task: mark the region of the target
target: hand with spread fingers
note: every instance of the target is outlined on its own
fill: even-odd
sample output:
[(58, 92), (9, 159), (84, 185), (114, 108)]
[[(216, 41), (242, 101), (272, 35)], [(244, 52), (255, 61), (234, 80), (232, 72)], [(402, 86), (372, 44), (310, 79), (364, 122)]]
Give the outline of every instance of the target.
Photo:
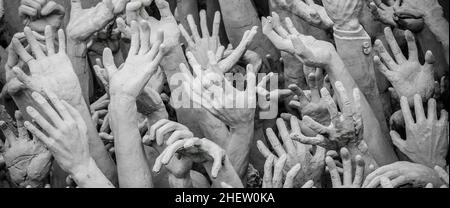
[(294, 99), (289, 102), (289, 106), (298, 109), (302, 116), (308, 116), (314, 120), (325, 126), (330, 124), (330, 117), (327, 106), (326, 100), (320, 96), (319, 90), (322, 86), (323, 78), (322, 70), (318, 68), (315, 73), (308, 74), (308, 83), (310, 90), (310, 99), (306, 95), (304, 91), (295, 85), (290, 85), (289, 88), (297, 95), (297, 99)]
[(18, 39), (13, 39), (12, 42), (15, 52), (23, 63), (27, 65), (30, 70), (30, 75), (25, 74), (19, 67), (12, 68), (17, 79), (30, 89), (40, 92), (44, 89), (52, 90), (57, 93), (59, 98), (68, 102), (75, 106), (85, 105), (83, 99), (79, 80), (73, 69), (72, 63), (66, 53), (65, 35), (62, 29), (58, 30), (58, 42), (59, 48), (57, 52), (55, 51), (54, 34), (50, 26), (46, 26), (45, 33), (45, 43), (46, 47), (42, 48), (32, 31), (29, 27), (25, 27), (24, 31), (27, 41), (30, 46), (33, 56), (31, 55)]
[(432, 183), (434, 187), (440, 187), (443, 183), (436, 172), (432, 169), (420, 164), (403, 161), (401, 161), (380, 167), (371, 173), (366, 177), (364, 182), (362, 188), (375, 188), (380, 186), (382, 177), (389, 179), (391, 181), (392, 187), (399, 187), (405, 185), (409, 185), (413, 187), (420, 188), (425, 187), (428, 183)]
[(47, 147), (60, 167), (72, 176), (76, 182), (81, 187), (114, 187), (100, 170), (91, 156), (89, 152), (87, 128), (85, 123), (79, 112), (73, 107), (65, 101), (59, 99), (56, 94), (49, 91), (45, 91), (46, 95), (52, 104), (47, 102), (46, 98), (35, 92), (32, 95), (33, 99), (37, 102), (49, 119), (44, 118), (37, 110), (32, 107), (27, 107), (27, 112), (42, 130), (38, 129), (35, 125), (30, 122), (26, 121), (24, 126)]
[(320, 184), (320, 179), (324, 170), (325, 160), (324, 162), (325, 154), (325, 149), (318, 146), (314, 148), (296, 141), (295, 138), (303, 135), (300, 128), (298, 119), (296, 117), (292, 116), (290, 120), (291, 132), (289, 132), (282, 118), (278, 118), (276, 122), (281, 139), (282, 137), (283, 144), (281, 144), (278, 138), (270, 127), (266, 130), (266, 134), (269, 141), (277, 156), (276, 156), (266, 147), (262, 141), (257, 141), (257, 146), (259, 150), (264, 156), (266, 159), (266, 164), (270, 161), (269, 157), (273, 157), (274, 159), (279, 161), (281, 157), (285, 155), (286, 159), (285, 164), (283, 161), (284, 173), (285, 173), (292, 169), (297, 165), (302, 166), (295, 172), (299, 173), (293, 176), (293, 186), (300, 187), (304, 185), (311, 180), (316, 184)]
[[(352, 156), (347, 148), (342, 148), (340, 151), (340, 157), (342, 158), (343, 172), (343, 178), (342, 180), (334, 159), (329, 156), (326, 157), (326, 164), (328, 168), (329, 173), (331, 177), (332, 185), (333, 188), (361, 188), (365, 173), (365, 162), (360, 155), (356, 155), (354, 159), (352, 159)], [(356, 168), (352, 168), (352, 167), (356, 164)]]
[(18, 10), (19, 12), (19, 16), (21, 16), (23, 20), (24, 25), (29, 26), (32, 30), (37, 32), (44, 33), (46, 25), (50, 25), (53, 29), (59, 29), (62, 25), (65, 13), (65, 10), (63, 6), (53, 1), (43, 0), (22, 0)]
[(219, 31), (221, 20), (220, 12), (216, 12), (214, 17), (212, 34), (209, 33), (206, 17), (206, 11), (203, 10), (199, 12), (200, 20), (201, 36), (198, 32), (197, 26), (191, 14), (187, 18), (193, 38), (180, 23), (179, 28), (188, 45), (187, 50), (191, 52), (199, 63), (204, 69), (208, 67), (210, 57), (208, 55), (209, 50), (214, 53), (218, 68), (224, 73), (228, 72), (240, 59), (244, 54), (257, 32), (257, 28), (256, 26), (245, 32), (239, 45), (233, 49), (225, 49), (225, 47), (220, 44), (219, 35)]
[[(212, 52), (210, 50), (209, 55), (210, 66), (205, 72), (201, 70), (201, 67), (196, 60), (192, 53), (188, 52), (187, 55), (191, 66), (192, 66), (195, 77), (194, 77), (184, 64), (180, 64), (180, 70), (182, 71), (184, 79), (183, 87), (184, 91), (195, 104), (203, 107), (231, 128), (239, 127), (239, 125), (252, 123), (254, 120), (256, 105), (256, 72), (252, 65), (247, 66), (246, 80), (242, 75), (237, 81), (236, 87), (234, 87), (232, 83), (227, 80), (217, 68), (217, 62), (215, 62)], [(247, 89), (244, 90), (244, 81), (247, 81)]]
[(448, 113), (443, 109), (440, 113), (440, 119), (438, 119), (438, 115), (436, 111), (436, 102), (433, 98), (428, 100), (428, 108), (426, 116), (421, 97), (418, 94), (414, 96), (414, 100), (415, 120), (412, 116), (406, 96), (401, 98), (401, 105), (406, 131), (406, 140), (403, 140), (396, 131), (391, 131), (391, 137), (394, 144), (400, 151), (410, 158), (413, 162), (425, 165), (431, 168), (438, 166), (444, 167), (446, 164), (446, 158), (449, 144), (448, 140), (449, 134)]
[(287, 10), (289, 11), (311, 25), (325, 30), (332, 28), (334, 24), (333, 20), (328, 16), (327, 12), (324, 7), (315, 3), (314, 0), (286, 0), (286, 5), (289, 9)]
[(29, 134), (24, 125), (24, 120), (20, 111), (16, 111), (15, 114), (17, 129), (15, 129), (11, 119), (6, 111), (5, 112), (4, 106), (0, 106), (3, 121), (0, 121), (0, 127), (6, 139), (6, 142), (2, 154), (7, 169), (8, 169), (11, 180), (15, 186), (22, 188), (29, 186), (33, 188), (42, 187), (44, 186), (44, 180), (48, 175), (50, 170), (52, 155), (36, 137), (30, 138)]
[(375, 41), (375, 49), (379, 55), (374, 57), (374, 63), (376, 68), (390, 81), (398, 95), (407, 97), (410, 105), (412, 106), (414, 102), (413, 98), (415, 94), (419, 94), (423, 100), (427, 100), (432, 97), (434, 89), (434, 70), (433, 65), (435, 61), (431, 51), (427, 51), (425, 55), (425, 63), (423, 66), (419, 61), (418, 50), (414, 36), (410, 31), (405, 31), (405, 37), (407, 41), (409, 54), (407, 60), (405, 57), (396, 41), (390, 28), (385, 28), (384, 32), (394, 57), (391, 56), (380, 40)]
[[(164, 33), (160, 30), (151, 32), (156, 34), (157, 39), (152, 44), (150, 39), (151, 33), (149, 25), (144, 21), (140, 22), (132, 21), (131, 23), (132, 37), (130, 49), (127, 60), (125, 62), (122, 69), (118, 70), (114, 65), (110, 65), (106, 66), (106, 72), (110, 80), (109, 83), (109, 92), (111, 96), (127, 96), (136, 99), (147, 84), (150, 78), (156, 71), (160, 62), (167, 51), (164, 44)], [(107, 57), (111, 57), (108, 49), (105, 49)], [(111, 64), (114, 62), (108, 62)]]
[[(131, 25), (132, 21), (140, 22), (144, 21), (148, 24), (152, 31), (162, 31), (164, 34), (164, 41), (163, 43), (167, 48), (169, 50), (179, 45), (180, 32), (178, 28), (177, 23), (170, 9), (168, 1), (162, 0), (155, 0), (155, 3), (159, 12), (161, 16), (159, 20), (151, 16), (146, 12), (144, 7), (149, 5), (145, 2), (149, 0), (143, 1), (133, 1), (129, 2), (126, 6), (126, 19), (118, 18), (116, 20), (117, 26), (119, 31), (122, 32), (123, 38), (132, 39), (132, 27)], [(151, 33), (150, 41), (152, 44), (159, 39), (156, 32)]]

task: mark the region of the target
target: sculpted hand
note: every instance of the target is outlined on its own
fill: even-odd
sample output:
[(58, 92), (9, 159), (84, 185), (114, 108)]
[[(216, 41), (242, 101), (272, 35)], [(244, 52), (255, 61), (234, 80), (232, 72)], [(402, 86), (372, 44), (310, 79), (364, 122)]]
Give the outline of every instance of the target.
[[(395, 17), (394, 5), (387, 5), (381, 0), (371, 0), (369, 6), (371, 10), (371, 12), (375, 19), (383, 23), (391, 26), (396, 27), (398, 26)], [(399, 6), (401, 2), (400, 0), (396, 0), (395, 2), (395, 6), (398, 7)]]
[(427, 100), (432, 97), (434, 89), (434, 74), (433, 65), (435, 61), (431, 51), (427, 51), (425, 55), (425, 64), (421, 65), (418, 58), (418, 51), (414, 36), (410, 31), (405, 31), (405, 35), (408, 45), (409, 52), (408, 59), (406, 59), (396, 41), (390, 28), (385, 28), (385, 35), (391, 50), (394, 55), (394, 58), (392, 58), (380, 40), (375, 41), (375, 49), (379, 55), (374, 57), (375, 67), (383, 73), (393, 86), (398, 95), (407, 97), (410, 106), (414, 104), (413, 98), (415, 94), (419, 94), (423, 100)]
[[(35, 188), (44, 186), (44, 180), (48, 175), (51, 165), (51, 161), (52, 157), (50, 152), (43, 146), (41, 142), (36, 139), (36, 137), (30, 138), (28, 132), (24, 126), (24, 120), (20, 111), (16, 111), (15, 115), (17, 127), (18, 136), (16, 136), (16, 129), (11, 129), (14, 124), (7, 124), (8, 121), (0, 121), (0, 127), (6, 139), (6, 143), (2, 155), (12, 181), (15, 185), (22, 188), (29, 187)], [(6, 117), (6, 120), (12, 121), (2, 105), (0, 106), (1, 110), (2, 118)]]
[[(166, 112), (165, 106), (159, 94), (156, 90), (160, 89), (164, 83), (164, 79), (160, 79), (160, 69), (152, 74), (148, 82), (137, 98), (137, 111), (147, 116), (149, 116), (156, 112), (161, 114), (159, 115), (167, 115), (167, 110)], [(103, 52), (103, 63), (99, 59), (97, 65), (94, 65), (94, 70), (97, 76), (101, 81), (105, 87), (108, 94), (105, 95), (109, 97), (110, 89), (110, 83), (111, 77), (115, 75), (118, 71), (123, 69), (125, 65), (123, 65), (118, 69), (115, 65), (114, 58), (112, 52), (108, 47)], [(100, 102), (97, 104), (101, 106), (102, 102)]]
[(112, 0), (103, 0), (94, 7), (87, 9), (83, 9), (81, 5), (81, 0), (71, 0), (71, 9), (70, 20), (67, 26), (67, 32), (70, 39), (80, 41), (86, 41), (91, 35), (100, 30), (104, 28), (114, 17), (114, 5)]
[(382, 0), (374, 0), (370, 2), (369, 6), (373, 15), (375, 19), (387, 25), (395, 27), (405, 28), (412, 31), (417, 32), (423, 29), (424, 25), (424, 19), (418, 16), (408, 15), (401, 15), (398, 13), (396, 13), (402, 2), (401, 0), (395, 0), (387, 1), (387, 4), (383, 3)]
[(266, 159), (264, 167), (264, 172), (262, 188), (294, 188), (294, 179), (300, 170), (302, 165), (297, 164), (291, 169), (286, 173), (286, 178), (283, 184), (283, 172), (287, 158), (286, 155), (281, 156), (276, 162), (273, 154)]
[(41, 47), (29, 27), (25, 27), (24, 30), (28, 43), (34, 56), (31, 56), (24, 47), (17, 39), (13, 39), (13, 46), (21, 61), (27, 64), (30, 70), (30, 75), (26, 75), (22, 70), (16, 67), (12, 70), (20, 81), (30, 88), (38, 92), (42, 92), (43, 89), (51, 90), (57, 93), (59, 98), (65, 100), (72, 105), (77, 106), (81, 105), (83, 101), (81, 89), (78, 78), (73, 69), (72, 64), (66, 53), (65, 34), (61, 28), (58, 32), (59, 48), (58, 52), (55, 52), (55, 47), (53, 33), (50, 26), (46, 26), (45, 33), (46, 44), (45, 51)]
[[(156, 141), (157, 145), (161, 146), (164, 144), (169, 146), (178, 141), (193, 138), (193, 133), (185, 126), (179, 123), (165, 119), (161, 119), (150, 127), (147, 135), (144, 136), (142, 140), (145, 145), (151, 145), (152, 142)], [(169, 172), (171, 174), (177, 178), (188, 178), (190, 177), (189, 173), (192, 167), (192, 160), (186, 157), (183, 157), (177, 153), (175, 153), (176, 157), (172, 158), (169, 163), (165, 165), (166, 168)], [(165, 153), (165, 149), (161, 154), (161, 155)]]
[(191, 52), (202, 67), (207, 69), (209, 62), (208, 52), (211, 51), (214, 53), (218, 68), (224, 73), (230, 70), (244, 54), (257, 32), (257, 26), (253, 27), (252, 30), (245, 32), (239, 45), (225, 58), (224, 55), (225, 48), (220, 44), (219, 35), (219, 31), (221, 19), (220, 12), (216, 12), (214, 18), (212, 35), (210, 35), (207, 24), (206, 15), (206, 11), (203, 10), (199, 12), (200, 19), (201, 37), (200, 35), (192, 15), (188, 15), (187, 18), (190, 28), (192, 34), (192, 38), (186, 30), (180, 23), (179, 28), (181, 33), (187, 42), (188, 43), (187, 50)]
[(294, 26), (290, 18), (286, 18), (285, 23), (287, 30), (283, 28), (280, 21), (279, 16), (273, 12), (271, 17), (262, 18), (263, 33), (268, 37), (275, 46), (278, 49), (292, 54), (304, 64), (308, 66), (322, 68), (328, 64), (331, 60), (331, 53), (336, 51), (334, 47), (331, 43), (324, 41), (320, 41), (311, 36), (306, 36), (299, 33)]
[(324, 7), (317, 4), (312, 0), (286, 0), (287, 7), (288, 7), (291, 12), (313, 26), (326, 30), (332, 27), (334, 23), (330, 18), (327, 13)]
[[(65, 101), (59, 100), (55, 94), (49, 91), (44, 91), (51, 103), (48, 103), (47, 100), (38, 93), (34, 92), (32, 95), (33, 99), (37, 102), (49, 119), (47, 121), (34, 107), (28, 107), (27, 112), (39, 126), (42, 130), (39, 129), (29, 122), (25, 121), (25, 127), (45, 145), (50, 151), (60, 167), (65, 171), (70, 174), (77, 184), (81, 187), (88, 187), (89, 184), (85, 184), (85, 181), (93, 180), (92, 184), (98, 184), (113, 188), (113, 186), (100, 171), (94, 161), (89, 152), (88, 137), (86, 124), (78, 111)], [(103, 178), (96, 178), (94, 174), (99, 174)]]
[(211, 166), (211, 177), (215, 179), (218, 175), (226, 156), (225, 151), (220, 147), (216, 144), (211, 141), (206, 139), (192, 138), (187, 139), (179, 140), (173, 143), (166, 148), (160, 155), (156, 160), (153, 169), (154, 172), (159, 172), (162, 166), (163, 165), (167, 165), (174, 155), (178, 153), (179, 157), (186, 157), (196, 163), (200, 163), (207, 166)]
[(254, 119), (256, 104), (256, 73), (254, 68), (250, 65), (247, 66), (247, 72), (246, 77), (247, 89), (244, 90), (244, 79), (237, 80), (236, 89), (229, 81), (225, 79), (221, 72), (217, 68), (217, 62), (215, 62), (212, 52), (209, 52), (210, 67), (204, 73), (199, 65), (196, 61), (192, 54), (188, 52), (188, 59), (196, 77), (194, 77), (184, 64), (179, 65), (185, 80), (183, 84), (184, 92), (196, 104), (204, 108), (214, 115), (231, 128), (238, 127), (239, 125), (251, 123)]
[(326, 126), (319, 123), (308, 116), (304, 116), (303, 120), (308, 127), (322, 135), (322, 137), (309, 138), (305, 137), (298, 137), (299, 141), (306, 144), (317, 145), (321, 146), (329, 150), (338, 150), (343, 147), (359, 145), (363, 140), (363, 127), (362, 114), (360, 100), (360, 91), (356, 87), (353, 91), (353, 103), (347, 96), (346, 91), (341, 82), (335, 82), (336, 89), (335, 90), (339, 97), (342, 104), (340, 108), (342, 112), (338, 112), (338, 108), (329, 93), (325, 88), (322, 88), (321, 93), (323, 99), (325, 100), (331, 119), (330, 125)]
[[(170, 50), (175, 47), (179, 45), (179, 40), (180, 32), (177, 26), (177, 23), (173, 15), (170, 10), (169, 3), (164, 0), (155, 0), (155, 3), (158, 9), (161, 16), (161, 20), (158, 20), (153, 17), (149, 16), (145, 10), (144, 6), (147, 6), (146, 0), (142, 1), (133, 1), (128, 3), (126, 7), (126, 21), (120, 17), (116, 19), (118, 29), (122, 32), (124, 38), (131, 38), (132, 29), (130, 25), (132, 21), (143, 22), (141, 21), (146, 21), (152, 31), (162, 31), (164, 34), (164, 41), (163, 43), (168, 50)], [(154, 43), (158, 38), (156, 34), (152, 32), (150, 39), (150, 43)]]
[(406, 97), (401, 97), (401, 105), (405, 126), (407, 139), (405, 140), (401, 139), (399, 134), (393, 130), (391, 133), (391, 137), (394, 144), (402, 152), (410, 158), (413, 162), (422, 164), (432, 168), (436, 166), (444, 167), (446, 164), (446, 157), (449, 145), (448, 141), (449, 133), (448, 114), (444, 109), (440, 112), (441, 117), (438, 121), (436, 109), (436, 101), (433, 99), (428, 100), (428, 112), (426, 116), (420, 95), (414, 96), (415, 122), (410, 110)]
[(412, 185), (414, 187), (425, 187), (428, 183), (432, 183), (436, 187), (440, 187), (443, 183), (436, 172), (432, 169), (420, 164), (402, 161), (400, 161), (379, 168), (374, 171), (367, 176), (363, 184), (362, 188), (375, 188), (381, 184), (381, 178), (385, 177), (391, 181), (393, 187), (397, 187), (408, 184)]
[(65, 13), (64, 7), (58, 4), (53, 1), (43, 0), (22, 0), (18, 10), (19, 11), (19, 15), (23, 20), (24, 25), (29, 26), (33, 30), (42, 34), (45, 30), (45, 26), (49, 25), (54, 29), (59, 29), (63, 21)]
[(159, 146), (164, 145), (162, 144), (170, 145), (179, 140), (186, 138), (192, 138), (193, 134), (187, 127), (179, 123), (165, 119), (161, 119), (150, 127), (148, 137), (143, 137), (143, 143), (147, 145), (151, 143), (152, 141), (156, 141)]
[(127, 60), (126, 60), (122, 69), (117, 71), (116, 71), (114, 67), (106, 67), (106, 69), (110, 79), (110, 87), (109, 91), (111, 96), (122, 95), (129, 96), (134, 99), (138, 97), (138, 96), (147, 84), (150, 78), (156, 71), (161, 60), (165, 53), (164, 45), (161, 44), (164, 40), (163, 31), (157, 31), (157, 38), (153, 44), (150, 43), (150, 25), (143, 21), (139, 24), (132, 20), (131, 25), (132, 35), (131, 44)]
[(363, 0), (323, 0), (322, 2), (328, 15), (335, 24), (336, 29), (346, 30), (349, 31), (357, 29), (359, 25), (359, 21), (358, 19), (363, 7)]
[(449, 178), (448, 169), (448, 165), (447, 167), (447, 171), (442, 168), (443, 167), (437, 166), (434, 169), (438, 174), (441, 179), (445, 184), (440, 187), (443, 188), (448, 188), (449, 184)]
[(297, 96), (299, 100), (291, 100), (288, 106), (298, 109), (302, 116), (309, 116), (314, 120), (325, 126), (330, 124), (330, 116), (327, 108), (327, 104), (325, 99), (320, 97), (319, 89), (322, 84), (323, 76), (321, 69), (317, 69), (315, 73), (308, 74), (308, 80), (309, 80), (308, 84), (311, 91), (311, 95), (309, 99), (301, 89), (295, 85), (290, 85), (289, 87)]
[[(309, 145), (305, 145), (290, 138), (302, 135), (300, 128), (298, 119), (296, 117), (292, 116), (290, 120), (291, 132), (289, 133), (285, 124), (281, 118), (277, 119), (277, 127), (283, 142), (283, 146), (271, 128), (267, 129), (266, 134), (272, 147), (275, 151), (278, 157), (273, 154), (261, 141), (257, 141), (257, 147), (266, 159), (266, 164), (270, 161), (269, 157), (272, 157), (278, 161), (284, 156), (286, 159), (286, 164), (280, 168), (284, 169), (284, 173), (289, 172), (290, 169), (294, 169), (297, 165), (299, 166), (295, 173), (300, 173), (293, 176), (293, 186), (300, 187), (306, 184), (311, 180), (316, 184), (320, 184), (320, 179), (324, 169), (325, 148), (319, 147), (315, 147), (315, 153), (313, 153), (313, 149)], [(300, 164), (302, 168), (300, 170)], [(280, 157), (280, 159), (276, 158)]]
[[(356, 155), (353, 162), (352, 157), (350, 153), (345, 147), (340, 150), (340, 155), (342, 159), (343, 169), (343, 182), (342, 180), (335, 162), (334, 159), (329, 156), (326, 157), (326, 162), (331, 178), (333, 188), (361, 188), (364, 176), (365, 168), (365, 162), (360, 155)], [(352, 167), (356, 162), (356, 168), (354, 172)]]

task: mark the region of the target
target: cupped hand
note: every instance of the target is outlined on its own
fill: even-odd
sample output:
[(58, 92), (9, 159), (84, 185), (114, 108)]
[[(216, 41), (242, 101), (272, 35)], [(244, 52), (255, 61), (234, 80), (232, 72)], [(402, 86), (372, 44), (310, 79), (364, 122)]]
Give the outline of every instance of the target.
[(326, 126), (319, 123), (308, 116), (304, 116), (303, 120), (308, 127), (322, 135), (322, 137), (316, 137), (312, 138), (302, 137), (298, 138), (300, 142), (313, 145), (318, 145), (330, 150), (338, 150), (343, 147), (358, 145), (363, 141), (363, 126), (361, 104), (361, 95), (359, 89), (355, 88), (353, 91), (353, 102), (348, 98), (347, 93), (341, 82), (336, 82), (335, 86), (335, 90), (339, 97), (341, 105), (340, 108), (342, 112), (339, 112), (337, 106), (328, 91), (323, 87), (320, 92), (327, 105), (328, 111), (330, 115), (331, 119), (330, 125)]
[(186, 157), (196, 163), (200, 163), (209, 167), (212, 163), (211, 174), (211, 178), (216, 178), (218, 175), (226, 156), (225, 151), (215, 143), (207, 139), (191, 138), (186, 138), (188, 139), (179, 140), (173, 143), (166, 148), (158, 157), (155, 162), (153, 169), (154, 172), (159, 172), (162, 166), (168, 164), (177, 152), (179, 157)]
[(443, 183), (436, 172), (432, 169), (420, 164), (402, 161), (400, 161), (379, 168), (374, 171), (367, 176), (363, 184), (362, 188), (375, 188), (379, 186), (383, 177), (384, 177), (390, 180), (393, 187), (397, 187), (408, 184), (414, 187), (425, 187), (428, 183), (432, 183), (436, 187), (440, 187)]

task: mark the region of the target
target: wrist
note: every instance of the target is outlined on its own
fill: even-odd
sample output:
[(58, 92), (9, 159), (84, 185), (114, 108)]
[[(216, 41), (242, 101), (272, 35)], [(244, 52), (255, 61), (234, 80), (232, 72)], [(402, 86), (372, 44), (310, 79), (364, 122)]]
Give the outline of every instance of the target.
[(75, 167), (71, 170), (69, 170), (69, 172), (72, 177), (79, 186), (87, 181), (88, 181), (92, 174), (90, 174), (94, 171), (95, 172), (98, 168), (95, 162), (91, 156), (87, 161), (82, 163), (82, 164), (77, 167)]
[(359, 20), (356, 18), (352, 19), (350, 19), (350, 20), (339, 23), (335, 23), (333, 27), (339, 30), (349, 31), (353, 31), (358, 29), (360, 25)]

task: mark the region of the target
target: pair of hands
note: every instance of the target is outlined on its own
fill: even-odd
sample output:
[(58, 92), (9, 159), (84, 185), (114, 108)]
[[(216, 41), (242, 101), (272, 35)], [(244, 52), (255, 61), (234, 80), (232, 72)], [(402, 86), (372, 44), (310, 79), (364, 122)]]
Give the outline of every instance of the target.
[[(224, 150), (216, 144), (209, 140), (196, 138), (194, 137), (192, 132), (185, 126), (179, 123), (165, 119), (162, 119), (150, 127), (148, 136), (143, 138), (143, 143), (149, 145), (153, 142), (160, 146), (164, 144), (168, 145), (155, 161), (153, 171), (158, 173), (164, 165), (169, 171), (169, 172), (177, 177), (185, 177), (188, 175), (193, 162), (198, 163), (208, 163), (212, 162), (211, 176), (215, 178), (217, 177), (226, 155)], [(176, 156), (177, 160), (171, 158)]]
[[(206, 11), (203, 10), (199, 12), (201, 36), (198, 32), (198, 28), (191, 13), (186, 17), (189, 25), (192, 37), (187, 31), (181, 23), (179, 26), (181, 33), (187, 43), (187, 51), (191, 53), (202, 67), (203, 70), (208, 70), (208, 68), (213, 67), (217, 68), (220, 73), (225, 73), (231, 70), (241, 58), (250, 63), (254, 63), (258, 71), (262, 61), (254, 59), (260, 59), (257, 54), (253, 54), (252, 52), (247, 50), (257, 32), (257, 26), (253, 27), (252, 30), (246, 31), (243, 36), (239, 45), (235, 48), (230, 44), (226, 50), (220, 43), (219, 32), (221, 20), (221, 14), (217, 11), (214, 17), (211, 35), (208, 27), (206, 17)], [(218, 63), (214, 66), (211, 66), (210, 60)], [(210, 53), (214, 54), (214, 58), (212, 57)]]
[(330, 18), (327, 13), (324, 7), (317, 4), (312, 0), (270, 0), (270, 5), (271, 3), (272, 8), (277, 8), (289, 11), (291, 13), (299, 17), (308, 23), (316, 27), (326, 30), (332, 27), (334, 23)]
[[(257, 141), (257, 147), (261, 153), (266, 159), (264, 178), (263, 184), (265, 184), (269, 187), (280, 187), (276, 184), (281, 184), (281, 180), (277, 180), (275, 184), (272, 179), (274, 178), (278, 178), (281, 173), (286, 174), (285, 187), (298, 187), (307, 186), (315, 184), (320, 184), (320, 178), (324, 170), (325, 160), (325, 149), (319, 146), (315, 146), (315, 152), (312, 146), (303, 144), (292, 139), (292, 135), (302, 135), (298, 120), (294, 115), (290, 119), (290, 132), (289, 132), (283, 119), (279, 118), (276, 122), (279, 134), (284, 144), (281, 144), (278, 138), (272, 129), (267, 129), (266, 134), (269, 141), (276, 154), (274, 154), (266, 147), (262, 141)], [(275, 171), (273, 177), (268, 177), (272, 172), (270, 169), (275, 161)]]
[(18, 9), (19, 15), (23, 20), (24, 25), (29, 26), (32, 30), (40, 33), (44, 33), (46, 26), (49, 25), (56, 29), (61, 28), (65, 14), (65, 10), (63, 6), (52, 1), (46, 0), (22, 0)]
[(443, 12), (442, 9), (437, 0), (426, 1), (414, 0), (389, 0), (384, 3), (380, 0), (373, 0), (369, 5), (373, 14), (377, 20), (381, 21), (385, 24), (395, 27), (403, 27), (407, 29), (412, 31), (417, 32), (423, 29), (425, 23), (434, 17), (442, 16)]
[(336, 82), (335, 87), (336, 87), (335, 91), (339, 98), (340, 108), (342, 112), (339, 112), (336, 104), (326, 88), (322, 88), (320, 92), (322, 97), (325, 101), (329, 113), (331, 118), (331, 122), (327, 127), (308, 116), (303, 116), (303, 121), (307, 127), (318, 133), (318, 136), (314, 137), (307, 137), (303, 135), (294, 135), (294, 139), (306, 144), (322, 146), (323, 147), (330, 150), (337, 150), (343, 147), (357, 147), (364, 142), (363, 139), (363, 127), (361, 103), (361, 93), (356, 87), (353, 91), (353, 103), (349, 98), (346, 91), (341, 82)]
[[(126, 19), (120, 18), (116, 18), (117, 28), (122, 34), (122, 38), (132, 38), (132, 31), (131, 22), (135, 21), (140, 23), (144, 21), (148, 24), (152, 31), (162, 31), (164, 34), (164, 44), (169, 52), (173, 48), (178, 46), (179, 42), (180, 31), (178, 30), (177, 23), (170, 9), (168, 1), (162, 0), (155, 0), (155, 3), (158, 9), (162, 19), (158, 20), (153, 17), (149, 16), (144, 7), (150, 5), (146, 1), (137, 1), (132, 1), (126, 4)], [(152, 32), (150, 38), (150, 42), (153, 43), (158, 39), (157, 33)], [(150, 0), (150, 4), (151, 2), (154, 0)]]
[(232, 128), (237, 127), (243, 124), (248, 124), (253, 121), (256, 107), (256, 70), (252, 65), (248, 65), (246, 77), (247, 89), (241, 89), (239, 86), (243, 87), (243, 80), (237, 80), (240, 84), (237, 85), (237, 89), (227, 80), (225, 78), (217, 67), (218, 64), (210, 51), (209, 62), (210, 67), (204, 72), (192, 53), (187, 51), (188, 60), (193, 70), (195, 78), (184, 64), (180, 64), (180, 69), (184, 78), (183, 89), (185, 94), (196, 104), (204, 108), (217, 117), (223, 122)]
[[(71, 0), (71, 10), (70, 19), (69, 23), (67, 27), (67, 32), (70, 39), (83, 42), (87, 40), (91, 35), (100, 30), (104, 28), (108, 23), (114, 19), (115, 15), (122, 13), (124, 11), (127, 4), (131, 0), (103, 0), (94, 7), (86, 9), (83, 9), (81, 5), (81, 0)], [(153, 0), (138, 0), (134, 2), (138, 2), (146, 6), (149, 6)], [(34, 1), (46, 1), (44, 0), (31, 0)]]
[(315, 72), (311, 72), (308, 76), (307, 81), (310, 91), (308, 96), (306, 91), (300, 89), (297, 85), (293, 84), (288, 87), (296, 96), (289, 102), (289, 106), (295, 109), (297, 109), (302, 116), (308, 116), (321, 124), (325, 125), (329, 125), (331, 120), (327, 107), (325, 98), (321, 97), (319, 91), (324, 85), (323, 70), (318, 67)]
[(262, 18), (263, 33), (268, 37), (275, 46), (278, 49), (294, 55), (299, 61), (307, 66), (327, 69), (331, 63), (333, 55), (337, 53), (333, 45), (328, 42), (318, 40), (311, 36), (306, 36), (299, 33), (294, 26), (291, 19), (287, 17), (285, 21), (286, 30), (283, 26), (277, 13), (273, 12), (271, 16)]

